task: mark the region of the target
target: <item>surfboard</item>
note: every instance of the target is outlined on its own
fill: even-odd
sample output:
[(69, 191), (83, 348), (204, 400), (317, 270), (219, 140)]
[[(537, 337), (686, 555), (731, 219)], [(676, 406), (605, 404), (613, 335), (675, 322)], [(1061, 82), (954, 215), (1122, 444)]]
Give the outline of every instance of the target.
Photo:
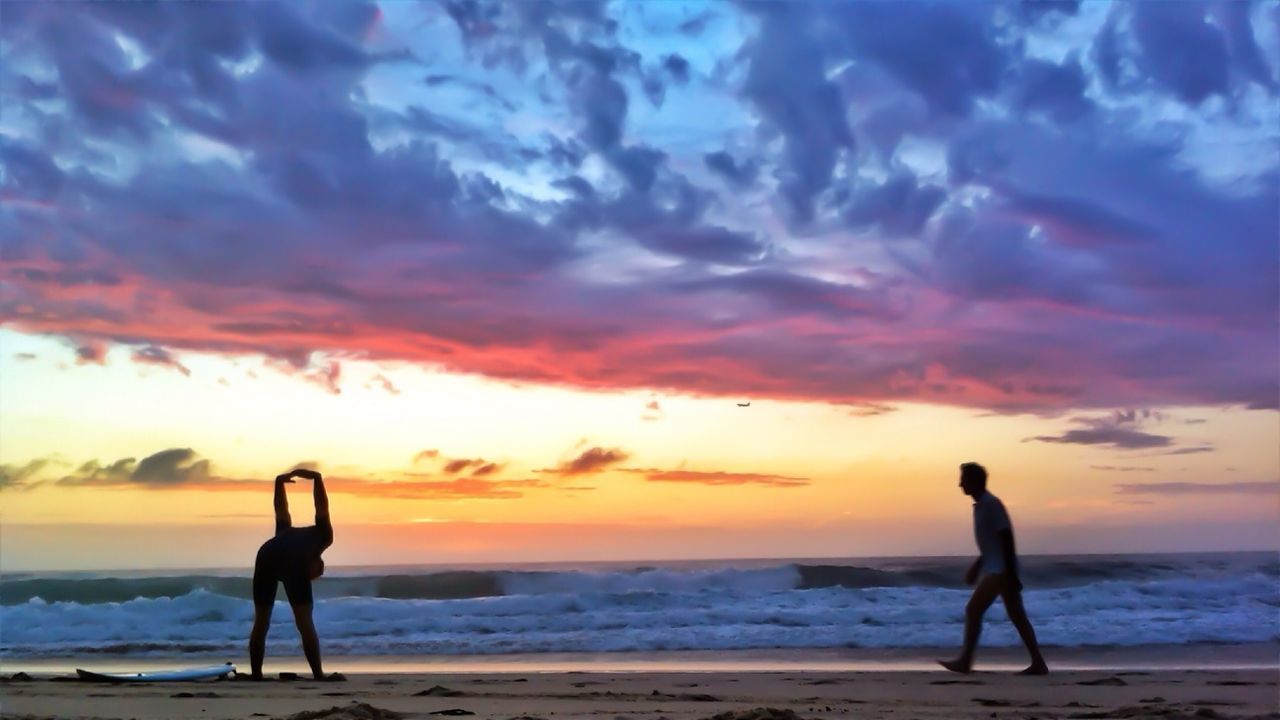
[(229, 662), (223, 665), (171, 670), (134, 673), (99, 673), (77, 668), (76, 672), (81, 680), (92, 682), (125, 683), (180, 681), (186, 681), (219, 678), (236, 672), (235, 666)]

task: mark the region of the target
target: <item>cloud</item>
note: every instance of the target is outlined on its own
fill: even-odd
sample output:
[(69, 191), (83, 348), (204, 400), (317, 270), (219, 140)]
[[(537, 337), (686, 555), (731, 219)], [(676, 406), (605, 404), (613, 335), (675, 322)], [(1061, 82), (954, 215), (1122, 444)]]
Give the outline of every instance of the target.
[(1206, 453), (1216, 451), (1216, 449), (1212, 444), (1189, 447), (1179, 448), (1159, 453), (1152, 453), (1155, 455), (1182, 455)]
[(456, 474), (470, 467), (479, 467), (485, 464), (484, 459), (453, 459), (445, 463), (444, 472), (451, 474)]
[(416, 465), (428, 459), (436, 459), (439, 455), (439, 450), (435, 449), (424, 449), (416, 454), (413, 459), (413, 464)]
[(1137, 466), (1125, 466), (1103, 465), (1090, 465), (1091, 469), (1102, 471), (1127, 472), (1151, 472), (1155, 471), (1155, 467)]
[(654, 399), (645, 404), (645, 408), (640, 418), (645, 421), (658, 421), (665, 415), (658, 400)]
[(1096, 428), (1072, 429), (1058, 436), (1035, 436), (1035, 440), (1053, 443), (1096, 445), (1107, 445), (1122, 449), (1134, 449), (1169, 446), (1172, 442), (1172, 437), (1151, 434), (1129, 428), (1107, 427), (1094, 427)]
[[(392, 26), (401, 14), (366, 5), (273, 7), (248, 4), (145, 6), (39, 4), (5, 12), (6, 127), (0, 142), (0, 253), (5, 259), (0, 322), (15, 332), (67, 338), (82, 363), (102, 363), (113, 346), (268, 359), (336, 394), (349, 357), (589, 390), (623, 389), (865, 405), (936, 403), (1006, 413), (1136, 406), (1216, 405), (1273, 411), (1280, 405), (1279, 274), (1280, 165), (1272, 151), (1276, 82), (1268, 13), (1244, 3), (1114, 6), (1099, 29), (1072, 4), (854, 3), (728, 5), (654, 20), (622, 11), (622, 4), (450, 3), (439, 17), (461, 44), (431, 43), (432, 24)], [(438, 46), (426, 82), (395, 82), (427, 75), (402, 47)]]
[(88, 461), (80, 466), (71, 474), (67, 475), (56, 481), (56, 485), (71, 486), (126, 486), (132, 482), (132, 474), (136, 464), (136, 459), (131, 457), (120, 459), (108, 465), (103, 465), (95, 460)]
[(748, 186), (755, 182), (759, 169), (758, 163), (750, 160), (738, 162), (726, 151), (721, 150), (708, 153), (703, 156), (704, 163), (709, 170), (724, 178), (734, 187), (741, 188)]
[(48, 465), (52, 462), (47, 459), (34, 459), (21, 466), (9, 465), (0, 465), (0, 491), (6, 490), (13, 491), (24, 491), (34, 489), (42, 483), (34, 478)]
[(856, 417), (870, 417), (882, 415), (897, 411), (897, 408), (888, 405), (873, 403), (869, 403), (852, 407), (846, 412), (850, 415)]
[(829, 185), (841, 152), (854, 150), (855, 138), (847, 123), (841, 89), (826, 77), (826, 59), (823, 46), (814, 35), (815, 22), (807, 5), (748, 5), (751, 10), (761, 14), (761, 33), (750, 41), (745, 52), (750, 61), (743, 88), (744, 95), (783, 138), (783, 159), (778, 173), (779, 189), (795, 222), (803, 226), (813, 221), (816, 212), (815, 199)]
[(768, 474), (717, 471), (707, 472), (683, 470), (633, 469), (624, 469), (625, 472), (643, 474), (648, 482), (686, 483), (713, 486), (726, 486), (759, 485), (771, 487), (800, 487), (810, 485), (811, 481), (807, 478), (792, 477)]
[(205, 460), (195, 460), (195, 452), (188, 448), (164, 450), (141, 460), (134, 469), (131, 478), (133, 482), (148, 486), (169, 485), (179, 485), (189, 483), (198, 483), (209, 479), (209, 462)]
[(339, 361), (330, 361), (328, 364), (315, 371), (300, 375), (305, 379), (324, 388), (328, 392), (335, 395), (341, 394), (341, 390), (338, 384), (341, 373), (341, 367)]
[(843, 219), (851, 227), (859, 229), (873, 227), (892, 235), (914, 235), (920, 232), (924, 225), (946, 198), (946, 192), (938, 185), (921, 185), (915, 176), (907, 171), (900, 171), (882, 183), (861, 188), (851, 193), (842, 210)]
[(1028, 439), (1043, 442), (1066, 444), (1105, 445), (1120, 449), (1143, 449), (1169, 446), (1173, 444), (1173, 437), (1150, 433), (1137, 429), (1138, 425), (1148, 421), (1159, 421), (1165, 417), (1157, 411), (1128, 409), (1115, 411), (1110, 416), (1074, 418), (1074, 422), (1086, 427), (1069, 429), (1060, 435), (1052, 436), (1041, 435)]
[(1026, 113), (1043, 113), (1060, 123), (1072, 123), (1093, 111), (1093, 104), (1085, 94), (1089, 80), (1079, 62), (1073, 58), (1059, 65), (1041, 60), (1027, 59), (1018, 70), (1018, 77), (1010, 91), (1013, 106)]
[(617, 448), (607, 449), (593, 446), (571, 460), (564, 462), (554, 468), (538, 471), (567, 477), (591, 474), (597, 473), (629, 458), (629, 454)]
[(53, 485), (64, 487), (133, 487), (157, 490), (200, 489), (205, 490), (242, 490), (263, 487), (265, 481), (225, 477), (213, 473), (210, 460), (200, 458), (191, 448), (172, 448), (155, 453), (139, 461), (131, 457), (104, 464), (96, 460), (87, 461), (71, 472), (54, 481)]
[[(1225, 40), (1219, 28), (1206, 21), (1207, 6), (1194, 3), (1160, 4), (1133, 5), (1131, 24), (1138, 47), (1137, 62), (1153, 81), (1188, 104), (1198, 104), (1213, 94), (1225, 95), (1229, 90), (1229, 57)], [(1186, 62), (1187, 57), (1196, 57), (1195, 62)]]
[(675, 82), (682, 84), (687, 83), (689, 79), (689, 63), (684, 57), (677, 53), (673, 53), (664, 57), (662, 65), (664, 70), (668, 73)]
[(400, 395), (401, 391), (386, 377), (382, 373), (378, 373), (373, 376), (372, 381), (376, 383), (387, 392), (392, 395)]
[(190, 370), (175, 358), (166, 350), (157, 346), (146, 346), (135, 351), (131, 357), (134, 362), (172, 368), (186, 376), (190, 376)]
[(707, 25), (713, 21), (716, 17), (712, 11), (708, 10), (702, 10), (691, 17), (681, 22), (678, 27), (680, 32), (691, 36), (697, 36), (702, 34), (706, 29)]
[(97, 364), (101, 365), (105, 364), (106, 346), (102, 343), (97, 343), (92, 342), (79, 345), (75, 351), (77, 365), (90, 364)]
[(1118, 494), (1141, 494), (1174, 496), (1179, 495), (1223, 495), (1244, 494), (1275, 495), (1280, 489), (1280, 481), (1260, 481), (1252, 482), (1208, 483), (1186, 482), (1172, 482), (1120, 484), (1114, 485)]
[(993, 5), (915, 4), (906, 9), (889, 3), (837, 4), (828, 8), (843, 50), (859, 60), (875, 64), (904, 87), (921, 97), (936, 114), (949, 117), (968, 115), (980, 98), (994, 96), (1011, 63), (1011, 54), (1000, 42), (998, 25), (992, 21)]
[[(259, 478), (239, 478), (223, 476), (214, 472), (212, 463), (189, 448), (172, 448), (155, 453), (138, 461), (134, 458), (124, 458), (108, 463), (90, 460), (79, 465), (71, 472), (50, 482), (35, 479), (54, 462), (46, 459), (33, 460), (22, 466), (0, 465), (0, 490), (23, 491), (52, 486), (68, 489), (83, 488), (137, 488), (151, 490), (187, 490), (255, 493), (269, 500), (274, 470)], [(525, 496), (530, 490), (555, 489), (555, 484), (536, 478), (498, 480), (487, 477), (501, 470), (501, 465), (479, 461), (464, 461), (479, 466), (467, 477), (436, 478), (409, 473), (396, 477), (386, 478), (326, 473), (325, 488), (332, 494), (345, 494), (363, 497), (429, 500), (485, 499), (516, 499)], [(289, 467), (318, 469), (316, 462), (302, 461)]]
[(469, 476), (438, 480), (423, 480), (403, 479), (376, 481), (336, 478), (332, 480), (326, 478), (326, 486), (334, 493), (343, 493), (367, 497), (425, 500), (507, 500), (523, 498), (528, 490), (551, 488), (550, 484), (543, 480), (533, 479), (493, 480)]
[(13, 355), (14, 359), (25, 362), (26, 361), (31, 361), (37, 359), (37, 357), (35, 354), (27, 352), (18, 352)]

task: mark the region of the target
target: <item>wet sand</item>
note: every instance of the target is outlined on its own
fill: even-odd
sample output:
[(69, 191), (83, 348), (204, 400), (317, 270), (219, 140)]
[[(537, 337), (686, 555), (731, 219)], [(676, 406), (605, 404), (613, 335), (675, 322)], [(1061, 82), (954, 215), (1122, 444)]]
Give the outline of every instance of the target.
[(1205, 719), (1280, 718), (1280, 669), (1062, 670), (1045, 677), (1020, 677), (1005, 671), (986, 671), (962, 676), (940, 671), (855, 671), (507, 672), (477, 673), (417, 672), (347, 672), (345, 682), (272, 679), (261, 683), (241, 679), (141, 685), (107, 685), (61, 680), (39, 673), (15, 680), (8, 672), (0, 686), (0, 716), (7, 718), (158, 719), (235, 719), (350, 720), (376, 718), (425, 719), (456, 716), (485, 720), (589, 718), (596, 720), (699, 720), (727, 713), (720, 720), (771, 720), (869, 718), (1120, 718)]

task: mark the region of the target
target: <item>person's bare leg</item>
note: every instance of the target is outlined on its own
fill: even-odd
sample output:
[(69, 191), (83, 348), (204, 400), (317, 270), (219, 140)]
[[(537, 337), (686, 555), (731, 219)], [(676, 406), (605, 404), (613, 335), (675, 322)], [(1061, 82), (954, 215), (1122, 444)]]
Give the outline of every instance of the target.
[(953, 660), (939, 660), (939, 664), (945, 668), (954, 672), (967, 673), (971, 671), (974, 656), (981, 629), (984, 614), (1005, 587), (1004, 575), (990, 574), (982, 577), (978, 582), (966, 607), (965, 618), (964, 645), (960, 656)]
[(322, 670), (320, 649), (318, 637), (312, 618), (312, 604), (292, 606), (296, 625), (301, 638), (305, 656), (312, 671), (314, 679), (323, 680), (325, 676)]
[(265, 641), (268, 633), (273, 607), (273, 603), (255, 604), (254, 611), (254, 621), (250, 636), (249, 649), (251, 668), (251, 678), (256, 679), (262, 679), (262, 668), (265, 652)]
[(1026, 613), (1020, 592), (1010, 590), (1005, 592), (1002, 597), (1009, 618), (1017, 630), (1031, 657), (1031, 664), (1019, 673), (1026, 675), (1044, 675), (1048, 673), (1048, 668), (1040, 650), (1035, 632)]

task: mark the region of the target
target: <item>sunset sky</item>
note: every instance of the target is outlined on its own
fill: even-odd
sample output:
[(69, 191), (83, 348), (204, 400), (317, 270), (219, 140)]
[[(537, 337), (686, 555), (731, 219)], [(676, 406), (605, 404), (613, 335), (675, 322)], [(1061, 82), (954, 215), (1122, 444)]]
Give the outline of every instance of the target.
[[(1012, 513), (1023, 553), (1280, 549), (1280, 5), (1270, 3), (459, 3), (0, 3), (0, 569), (247, 567), (271, 528), (271, 477), (303, 463), (324, 472), (338, 537), (330, 565), (685, 558), (862, 556), (972, 553), (969, 502), (956, 487), (958, 463), (979, 460)], [(291, 486), (295, 522), (310, 519), (309, 485)]]

